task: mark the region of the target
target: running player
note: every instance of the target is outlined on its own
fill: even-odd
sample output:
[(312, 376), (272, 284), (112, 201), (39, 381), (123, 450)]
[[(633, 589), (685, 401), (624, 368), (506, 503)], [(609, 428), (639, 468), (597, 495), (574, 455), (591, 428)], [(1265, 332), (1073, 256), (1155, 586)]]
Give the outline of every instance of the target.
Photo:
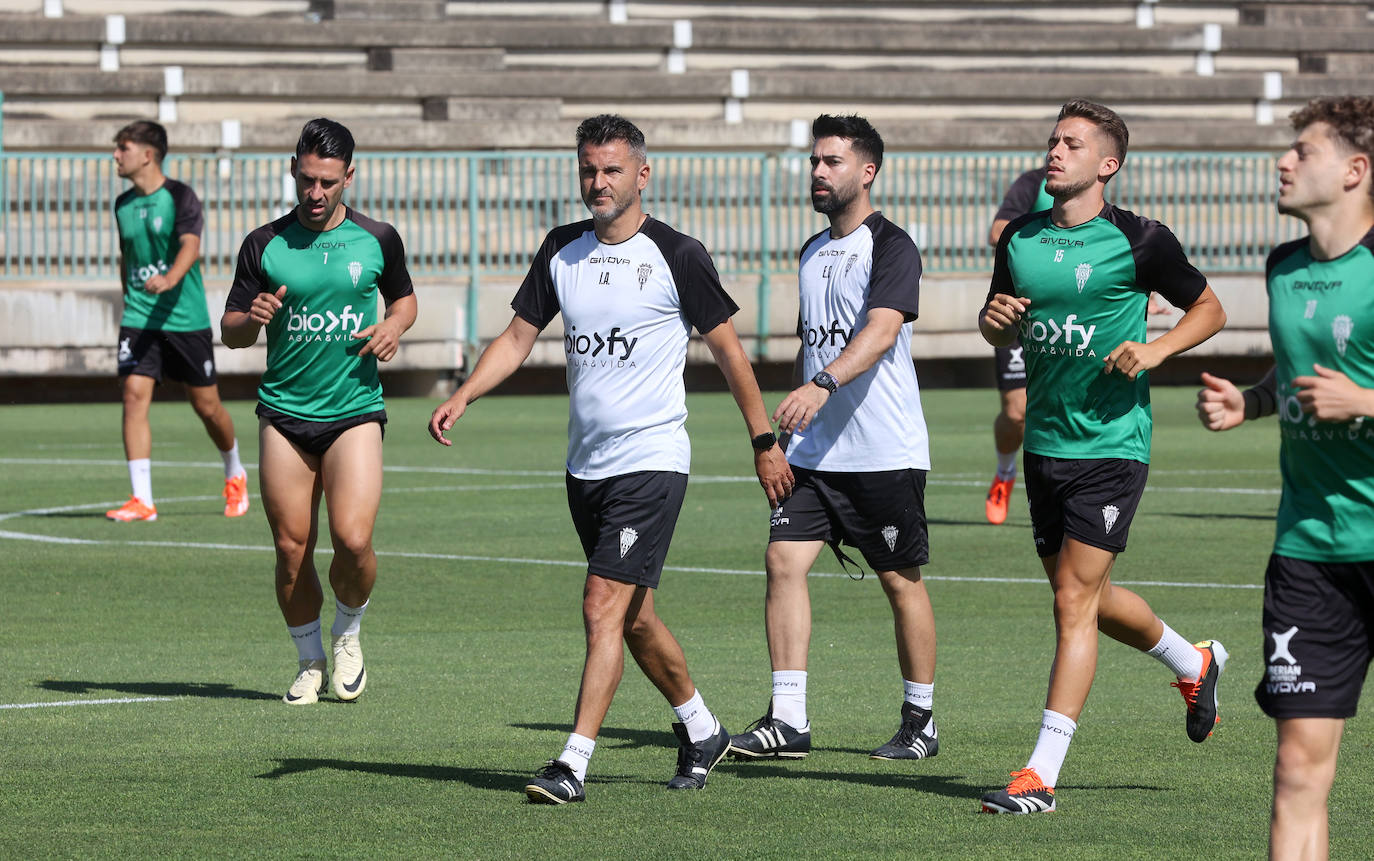
[(655, 611), (654, 596), (687, 485), (690, 456), (683, 375), (690, 329), (696, 327), (721, 369), (743, 415), (753, 447), (755, 470), (771, 505), (787, 495), (793, 478), (771, 429), (753, 371), (729, 317), (739, 309), (724, 291), (704, 246), (643, 212), (641, 194), (651, 176), (642, 131), (620, 116), (602, 115), (582, 121), (576, 132), (580, 193), (593, 218), (556, 228), (548, 234), (512, 304), (515, 314), (507, 329), (486, 348), (469, 378), (432, 415), (428, 431), (442, 445), (452, 445), (444, 436), (472, 403), (511, 375), (530, 353), (539, 332), (562, 313), (570, 405), (567, 487), (569, 507), (588, 561), (583, 603), (586, 653), (572, 732), (561, 754), (540, 770), (524, 789), (531, 802), (554, 804), (584, 801), (587, 765), (623, 670), (623, 641), (642, 670), (673, 708), (679, 749), (677, 767), (668, 789), (700, 789), (729, 746), (730, 736), (707, 707), (690, 676), (681, 647)]
[(1309, 236), (1275, 247), (1266, 264), (1270, 332), (1276, 365), (1259, 385), (1242, 393), (1230, 381), (1204, 374), (1197, 408), (1204, 425), (1214, 431), (1230, 429), (1244, 421), (1278, 413), (1282, 483), (1274, 546), (1266, 570), (1263, 618), (1265, 673), (1254, 691), (1261, 708), (1277, 722), (1277, 740), (1270, 842), (1270, 858), (1326, 858), (1329, 843), (1327, 805), (1345, 721), (1354, 715), (1371, 657), (1374, 631), (1374, 428), (1374, 342), (1366, 326), (1374, 317), (1374, 100), (1362, 97), (1316, 99), (1291, 116), (1297, 141), (1278, 161), (1279, 183), (1278, 209), (1307, 223)]
[(164, 127), (152, 121), (137, 121), (122, 128), (115, 136), (114, 158), (118, 175), (130, 180), (134, 186), (116, 198), (114, 209), (120, 244), (120, 274), (124, 300), (118, 343), (117, 366), (123, 393), (122, 434), (132, 488), (130, 500), (105, 515), (117, 522), (155, 521), (158, 516), (152, 492), (150, 407), (155, 387), (164, 376), (185, 383), (188, 398), (224, 461), (224, 516), (239, 517), (249, 509), (245, 471), (241, 462), (232, 420), (221, 402), (217, 386), (209, 319), (199, 262), (203, 220), (201, 202), (189, 186), (165, 176), (161, 167), (169, 145)]
[(772, 671), (772, 696), (764, 716), (730, 741), (734, 758), (805, 758), (811, 739), (806, 700), (811, 617), (807, 575), (827, 542), (839, 556), (841, 541), (857, 547), (879, 578), (893, 611), (903, 691), (897, 734), (869, 754), (874, 759), (921, 759), (938, 753), (936, 724), (932, 719), (936, 642), (932, 608), (920, 570), (929, 557), (923, 493), (929, 468), (928, 439), (911, 351), (912, 321), (917, 317), (921, 259), (912, 238), (874, 209), (869, 193), (882, 164), (883, 142), (877, 131), (862, 117), (821, 115), (812, 123), (811, 192), (813, 208), (827, 216), (831, 226), (803, 244), (799, 269), (799, 385), (774, 411), (781, 431), (792, 434), (787, 454), (798, 482), (791, 498), (773, 510), (766, 558), (765, 627)]
[[(999, 525), (1005, 522), (1017, 472), (1017, 457), (1024, 437), (1026, 368), (1023, 346), (1019, 338), (1005, 347), (994, 347), (995, 371), (1001, 406), (993, 426), (994, 440), (997, 457), (997, 469), (985, 501), (985, 516), (989, 523)], [(1027, 213), (1048, 210), (1053, 206), (1053, 199), (1045, 190), (1046, 169), (1042, 167), (1024, 172), (1010, 186), (994, 217), (987, 242), (995, 247), (1007, 225), (1016, 218)]]
[[(253, 345), (264, 327), (267, 331), (267, 366), (259, 387), (260, 491), (276, 548), (276, 596), (298, 654), (298, 672), (283, 700), (290, 705), (313, 704), (326, 689), (327, 669), (321, 634), (322, 589), (314, 564), (320, 497), (325, 498), (333, 555), (328, 575), (337, 607), (332, 627), (333, 693), (348, 702), (363, 694), (367, 678), (359, 641), (359, 626), (374, 586), (377, 563), (371, 540), (382, 488), (382, 440), (386, 414), (376, 363), (395, 357), (400, 339), (416, 319), (417, 305), (400, 238), (393, 226), (364, 217), (341, 202), (354, 177), (352, 134), (343, 125), (321, 117), (305, 124), (290, 164), (299, 202), (291, 212), (249, 233), (242, 245), (221, 328), (224, 343), (234, 349)], [(377, 323), (377, 294), (386, 301), (385, 319)]]
[[(1055, 809), (1054, 787), (1095, 674), (1099, 631), (1158, 659), (1173, 672), (1186, 704), (1186, 730), (1193, 742), (1205, 741), (1217, 720), (1217, 683), (1228, 654), (1218, 641), (1192, 645), (1162, 622), (1141, 597), (1110, 582), (1115, 555), (1125, 549), (1129, 529), (1146, 482), (1152, 425), (1147, 372), (1171, 356), (1205, 341), (1223, 327), (1226, 315), (1205, 279), (1188, 261), (1175, 237), (1165, 226), (1104, 203), (1104, 188), (1125, 160), (1129, 133), (1119, 116), (1102, 105), (1076, 99), (1064, 105), (1048, 141), (1046, 190), (1056, 199), (1052, 211), (1027, 214), (1011, 222), (999, 241), (990, 291), (979, 321), (983, 336), (994, 346), (1010, 344), (1020, 330), (1028, 368), (1025, 461), (1034, 542), (1053, 590), (1057, 643), (1038, 742), (1027, 764), (1006, 788), (983, 795), (983, 811), (1028, 814)], [(1146, 343), (1146, 307), (1151, 289), (1186, 310), (1176, 327)]]

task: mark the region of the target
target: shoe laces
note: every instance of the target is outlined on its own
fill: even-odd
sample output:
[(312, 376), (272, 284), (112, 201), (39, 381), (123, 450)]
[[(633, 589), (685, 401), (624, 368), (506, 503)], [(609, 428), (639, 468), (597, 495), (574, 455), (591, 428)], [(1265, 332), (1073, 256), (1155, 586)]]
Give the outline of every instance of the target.
[(703, 749), (698, 745), (693, 743), (689, 743), (679, 747), (678, 754), (677, 770), (679, 774), (686, 774), (690, 773), (691, 768), (702, 760), (703, 756)]
[(775, 718), (773, 716), (771, 706), (767, 713), (745, 728), (745, 734), (761, 729), (772, 728), (775, 722)]
[(1190, 713), (1195, 711), (1199, 686), (1199, 682), (1191, 680), (1179, 679), (1178, 681), (1171, 683), (1171, 687), (1177, 688), (1185, 700)]
[(1011, 773), (1012, 780), (1006, 790), (1009, 795), (1021, 795), (1049, 789), (1044, 784), (1035, 769), (1028, 767)]
[(552, 781), (568, 777), (576, 777), (570, 767), (558, 760), (549, 760), (545, 765), (536, 775), (539, 778)]

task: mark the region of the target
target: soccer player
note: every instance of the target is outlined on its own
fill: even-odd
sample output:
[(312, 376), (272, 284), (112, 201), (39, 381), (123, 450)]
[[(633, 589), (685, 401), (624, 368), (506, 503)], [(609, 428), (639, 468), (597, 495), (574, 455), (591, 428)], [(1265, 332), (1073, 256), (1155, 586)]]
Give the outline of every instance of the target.
[(791, 435), (787, 456), (797, 478), (792, 497), (773, 510), (766, 557), (765, 627), (772, 672), (772, 696), (764, 716), (730, 742), (735, 759), (803, 758), (810, 752), (811, 732), (806, 703), (811, 616), (807, 575), (827, 542), (841, 559), (840, 541), (855, 546), (876, 573), (893, 610), (898, 662), (904, 691), (897, 734), (869, 754), (874, 759), (921, 759), (938, 753), (936, 724), (932, 718), (936, 644), (933, 611), (919, 567), (929, 560), (923, 492), (929, 467), (928, 439), (911, 351), (912, 321), (917, 317), (921, 259), (910, 236), (874, 209), (869, 193), (882, 164), (883, 139), (862, 117), (821, 115), (813, 121), (810, 189), (813, 207), (828, 218), (830, 227), (807, 240), (799, 256), (799, 383), (773, 413), (781, 431)]
[[(395, 357), (400, 339), (416, 319), (417, 305), (400, 237), (391, 225), (369, 219), (341, 202), (354, 177), (354, 141), (348, 128), (322, 117), (304, 125), (290, 166), (299, 204), (289, 213), (249, 233), (242, 244), (221, 327), (224, 344), (234, 349), (253, 345), (264, 327), (267, 331), (267, 365), (259, 387), (260, 491), (276, 548), (276, 597), (298, 654), (298, 672), (283, 700), (292, 705), (314, 704), (326, 689), (327, 669), (321, 634), (322, 589), (314, 563), (320, 497), (325, 499), (333, 554), (328, 575), (337, 606), (332, 628), (332, 691), (342, 701), (353, 701), (364, 692), (367, 677), (359, 642), (359, 627), (375, 583), (377, 566), (372, 537), (383, 485), (382, 444), (386, 413), (376, 363)], [(378, 293), (387, 304), (384, 320), (377, 322)]]
[[(994, 348), (995, 371), (1001, 406), (993, 426), (994, 442), (997, 455), (997, 469), (985, 501), (985, 516), (990, 524), (999, 525), (1005, 522), (1017, 472), (1017, 457), (1024, 435), (1026, 396), (1025, 390), (1026, 368), (1023, 345), (1018, 337), (1010, 345)], [(1010, 186), (994, 217), (987, 242), (995, 247), (1007, 225), (1016, 218), (1027, 213), (1048, 210), (1053, 206), (1053, 198), (1045, 191), (1046, 169), (1042, 167), (1023, 172)]]
[(185, 383), (188, 398), (224, 461), (224, 516), (241, 517), (249, 508), (245, 469), (241, 463), (232, 419), (222, 404), (217, 387), (210, 326), (199, 262), (203, 220), (201, 202), (189, 186), (165, 176), (161, 167), (169, 145), (164, 127), (152, 121), (136, 121), (120, 129), (114, 138), (117, 175), (130, 180), (133, 186), (115, 200), (114, 211), (120, 242), (120, 273), (124, 302), (118, 341), (117, 368), (122, 385), (123, 405), (122, 434), (132, 488), (130, 500), (105, 515), (116, 522), (155, 521), (158, 516), (152, 491), (150, 407), (155, 387), (164, 376)]
[[(1030, 813), (1055, 810), (1054, 787), (1095, 674), (1099, 631), (1158, 659), (1172, 671), (1186, 703), (1186, 731), (1194, 743), (1206, 740), (1217, 720), (1217, 683), (1228, 653), (1216, 640), (1191, 644), (1161, 621), (1141, 597), (1110, 582), (1115, 556), (1123, 550), (1147, 476), (1152, 424), (1147, 372), (1171, 356), (1207, 340), (1225, 324), (1224, 311), (1204, 278), (1188, 261), (1175, 237), (1164, 225), (1104, 203), (1104, 188), (1125, 160), (1129, 134), (1123, 121), (1110, 109), (1081, 99), (1064, 104), (1048, 141), (1046, 188), (1055, 201), (1052, 211), (1027, 214), (1011, 222), (999, 241), (988, 299), (978, 321), (984, 338), (996, 347), (1010, 344), (1019, 332), (1026, 349), (1028, 378), (1024, 466), (1034, 542), (1053, 590), (1056, 648), (1038, 742), (1025, 768), (1015, 771), (1007, 788), (984, 794), (981, 808), (987, 812)], [(1176, 326), (1146, 342), (1146, 307), (1151, 289), (1185, 311)]]
[(562, 312), (570, 405), (566, 484), (570, 512), (588, 561), (583, 600), (586, 653), (572, 732), (561, 754), (540, 770), (524, 789), (530, 802), (554, 804), (582, 801), (589, 759), (623, 670), (623, 641), (642, 670), (673, 708), (680, 753), (668, 789), (700, 789), (729, 746), (729, 735), (705, 704), (691, 677), (680, 645), (654, 610), (654, 596), (687, 485), (690, 456), (683, 375), (691, 327), (700, 331), (740, 408), (752, 442), (755, 470), (771, 505), (787, 495), (793, 478), (774, 436), (753, 372), (730, 318), (738, 308), (723, 289), (704, 246), (643, 212), (641, 195), (651, 176), (642, 131), (620, 116), (600, 115), (581, 122), (576, 133), (580, 193), (592, 219), (557, 227), (547, 235), (511, 305), (515, 312), (509, 327), (485, 349), (470, 377), (432, 415), (428, 429), (439, 444), (471, 403), (511, 375), (529, 354), (539, 332)]
[(1282, 485), (1273, 550), (1266, 571), (1262, 628), (1266, 670), (1254, 693), (1261, 708), (1277, 722), (1277, 743), (1270, 839), (1270, 858), (1327, 858), (1328, 845), (1327, 804), (1346, 718), (1353, 716), (1371, 658), (1371, 633), (1374, 629), (1374, 432), (1367, 419), (1374, 415), (1374, 344), (1366, 325), (1374, 316), (1374, 100), (1364, 97), (1316, 99), (1291, 116), (1297, 140), (1278, 161), (1278, 210), (1306, 222), (1310, 235), (1275, 247), (1266, 264), (1270, 332), (1276, 365), (1260, 384), (1242, 393), (1230, 381), (1204, 374), (1197, 407), (1204, 426), (1215, 431), (1230, 429), (1244, 421), (1278, 413)]

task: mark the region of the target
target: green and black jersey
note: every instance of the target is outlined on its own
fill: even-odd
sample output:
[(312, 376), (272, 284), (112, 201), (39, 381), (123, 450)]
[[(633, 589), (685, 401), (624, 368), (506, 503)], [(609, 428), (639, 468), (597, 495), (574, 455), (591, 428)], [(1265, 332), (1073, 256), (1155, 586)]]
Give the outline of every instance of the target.
[(195, 261), (180, 282), (169, 291), (155, 295), (144, 291), (144, 283), (155, 274), (166, 274), (179, 252), (183, 235), (202, 236), (203, 218), (201, 203), (191, 187), (172, 179), (166, 179), (158, 190), (144, 196), (135, 186), (118, 196), (114, 204), (123, 268), (124, 309), (121, 321), (123, 327), (181, 332), (202, 330), (210, 327), (199, 260)]
[(1050, 211), (1032, 212), (1011, 222), (998, 243), (989, 298), (999, 292), (1032, 300), (1019, 328), (1027, 365), (1027, 399), (1024, 450), (1044, 456), (1068, 459), (1120, 458), (1149, 463), (1152, 422), (1147, 372), (1132, 380), (1119, 372), (1103, 374), (1105, 356), (1125, 341), (1145, 342), (1148, 295), (1154, 290), (1179, 307), (1190, 307), (1207, 287), (1206, 279), (1190, 264), (1173, 234), (1164, 225), (1106, 203), (1097, 217), (1072, 228), (1060, 228), (1053, 223)]
[(251, 232), (242, 243), (226, 310), (248, 312), (256, 295), (287, 287), (281, 307), (267, 327), (267, 365), (257, 394), (261, 403), (287, 415), (310, 421), (331, 421), (384, 409), (375, 355), (357, 355), (365, 342), (351, 335), (378, 322), (377, 299), (379, 291), (387, 305), (414, 292), (401, 239), (392, 225), (372, 220), (345, 206), (346, 217), (337, 227), (320, 233), (302, 226), (294, 211)]
[(1283, 486), (1278, 512), (1274, 553), (1315, 562), (1352, 562), (1374, 560), (1374, 418), (1361, 418), (1351, 422), (1320, 422), (1301, 410), (1292, 381), (1297, 377), (1315, 375), (1314, 364), (1344, 373), (1359, 387), (1374, 389), (1374, 255), (1373, 230), (1352, 249), (1335, 260), (1321, 261), (1312, 257), (1307, 237), (1278, 246), (1269, 256), (1266, 267), (1269, 302), (1269, 328), (1275, 357), (1278, 416), (1281, 433), (1280, 461)]

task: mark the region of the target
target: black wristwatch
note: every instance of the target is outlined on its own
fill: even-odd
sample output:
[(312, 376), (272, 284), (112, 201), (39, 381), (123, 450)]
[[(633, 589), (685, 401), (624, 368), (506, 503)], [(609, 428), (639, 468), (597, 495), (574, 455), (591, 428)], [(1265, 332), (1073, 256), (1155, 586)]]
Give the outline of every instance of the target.
[(833, 376), (824, 371), (820, 371), (812, 378), (810, 382), (826, 390), (829, 394), (833, 395), (837, 391), (838, 383)]
[(774, 433), (770, 431), (751, 438), (751, 445), (756, 452), (765, 452), (771, 449), (777, 442), (777, 438)]

